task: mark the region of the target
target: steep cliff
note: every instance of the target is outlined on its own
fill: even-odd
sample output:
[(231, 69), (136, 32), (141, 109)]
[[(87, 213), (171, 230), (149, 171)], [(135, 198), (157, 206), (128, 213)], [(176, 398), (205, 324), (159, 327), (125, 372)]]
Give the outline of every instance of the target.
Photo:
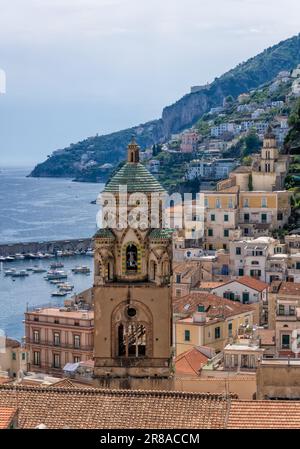
[(31, 175), (36, 177), (43, 176), (82, 176), (86, 168), (85, 162), (87, 158), (100, 165), (108, 162), (116, 164), (124, 157), (124, 152), (131, 135), (135, 134), (139, 144), (144, 147), (166, 140), (172, 134), (192, 125), (205, 113), (211, 108), (222, 105), (223, 99), (230, 95), (235, 98), (241, 93), (246, 92), (271, 80), (282, 70), (290, 70), (300, 63), (300, 35), (297, 35), (263, 51), (258, 55), (239, 65), (218, 78), (198, 92), (188, 94), (183, 97), (173, 104), (164, 108), (161, 119), (152, 121), (132, 128), (106, 135), (92, 137), (54, 153), (44, 162), (36, 166)]

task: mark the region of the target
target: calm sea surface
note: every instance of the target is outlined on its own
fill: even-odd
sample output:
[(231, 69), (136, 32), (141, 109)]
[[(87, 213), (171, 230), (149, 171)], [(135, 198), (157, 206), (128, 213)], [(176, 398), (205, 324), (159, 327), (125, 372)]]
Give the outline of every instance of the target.
[[(91, 203), (102, 189), (104, 185), (88, 183), (75, 183), (67, 179), (25, 178), (30, 170), (0, 168), (0, 243), (20, 242), (89, 237), (93, 235), (96, 229), (96, 214), (98, 210), (98, 206)], [(0, 328), (10, 337), (19, 339), (24, 335), (23, 314), (27, 305), (63, 304), (64, 298), (55, 298), (50, 295), (56, 288), (44, 279), (45, 273), (31, 273), (27, 278), (13, 278), (4, 275), (4, 269), (12, 267), (20, 269), (35, 265), (41, 266), (48, 270), (50, 264), (55, 259), (43, 259), (45, 260), (18, 261), (2, 264), (0, 274)], [(93, 269), (93, 258), (88, 255), (60, 258), (64, 266), (64, 270), (68, 272), (68, 281), (75, 285), (74, 292), (78, 293), (92, 285), (93, 270), (90, 275), (79, 274), (73, 275), (70, 269), (78, 265), (86, 265)]]

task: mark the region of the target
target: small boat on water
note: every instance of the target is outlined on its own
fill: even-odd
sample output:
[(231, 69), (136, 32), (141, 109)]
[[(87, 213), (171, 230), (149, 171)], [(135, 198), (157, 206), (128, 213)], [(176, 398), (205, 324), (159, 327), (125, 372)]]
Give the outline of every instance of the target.
[(12, 268), (14, 269), (9, 269), (4, 271), (5, 276), (10, 276), (16, 272), (16, 269)]
[(60, 291), (64, 291), (68, 292), (73, 290), (74, 289), (74, 285), (68, 284), (69, 283), (65, 283), (61, 284), (57, 284), (57, 288), (58, 287)]
[(51, 296), (59, 297), (62, 297), (67, 295), (67, 292), (63, 291), (55, 291), (57, 292), (53, 292), (52, 291)]
[(61, 279), (55, 279), (48, 281), (52, 284), (57, 285), (61, 283)]
[(90, 268), (86, 266), (80, 266), (73, 268), (72, 271), (74, 274), (82, 273), (85, 274), (89, 274), (90, 272)]
[(50, 266), (51, 269), (55, 269), (64, 267), (64, 264), (60, 262), (54, 262), (56, 263), (52, 263)]
[(28, 254), (24, 254), (24, 258), (27, 260), (37, 259), (38, 257), (38, 256), (32, 253), (26, 253)]
[(29, 273), (25, 270), (19, 270), (21, 271), (16, 271), (10, 275), (13, 277), (24, 277), (29, 276)]
[(0, 262), (5, 262), (6, 260), (7, 259), (3, 256), (0, 256)]
[(68, 276), (64, 271), (60, 271), (56, 270), (58, 271), (48, 271), (46, 277), (45, 275), (45, 279), (50, 280), (55, 280), (64, 279), (68, 277)]
[(11, 262), (15, 260), (16, 259), (12, 256), (7, 256), (5, 259), (6, 262)]
[(18, 253), (14, 255), (15, 259), (18, 260), (24, 260), (25, 258), (26, 257), (22, 254)]
[(47, 272), (47, 270), (39, 267), (33, 267), (32, 270), (33, 273), (42, 273)]
[(94, 250), (92, 248), (88, 248), (86, 252), (86, 255), (89, 256), (94, 256)]

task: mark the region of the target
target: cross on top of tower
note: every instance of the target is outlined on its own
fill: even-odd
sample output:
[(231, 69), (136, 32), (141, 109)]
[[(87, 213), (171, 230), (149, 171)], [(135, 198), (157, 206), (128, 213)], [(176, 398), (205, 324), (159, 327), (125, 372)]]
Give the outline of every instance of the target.
[(131, 141), (128, 146), (128, 162), (133, 163), (138, 163), (139, 161), (139, 147), (135, 140), (135, 136), (133, 134)]

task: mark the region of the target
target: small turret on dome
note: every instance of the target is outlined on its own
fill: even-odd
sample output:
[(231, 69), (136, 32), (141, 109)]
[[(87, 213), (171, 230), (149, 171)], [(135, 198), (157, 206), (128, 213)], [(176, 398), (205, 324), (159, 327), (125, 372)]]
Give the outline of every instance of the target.
[(128, 162), (131, 163), (138, 163), (139, 161), (139, 152), (140, 148), (139, 147), (135, 140), (135, 136), (133, 134), (131, 141), (128, 145)]

